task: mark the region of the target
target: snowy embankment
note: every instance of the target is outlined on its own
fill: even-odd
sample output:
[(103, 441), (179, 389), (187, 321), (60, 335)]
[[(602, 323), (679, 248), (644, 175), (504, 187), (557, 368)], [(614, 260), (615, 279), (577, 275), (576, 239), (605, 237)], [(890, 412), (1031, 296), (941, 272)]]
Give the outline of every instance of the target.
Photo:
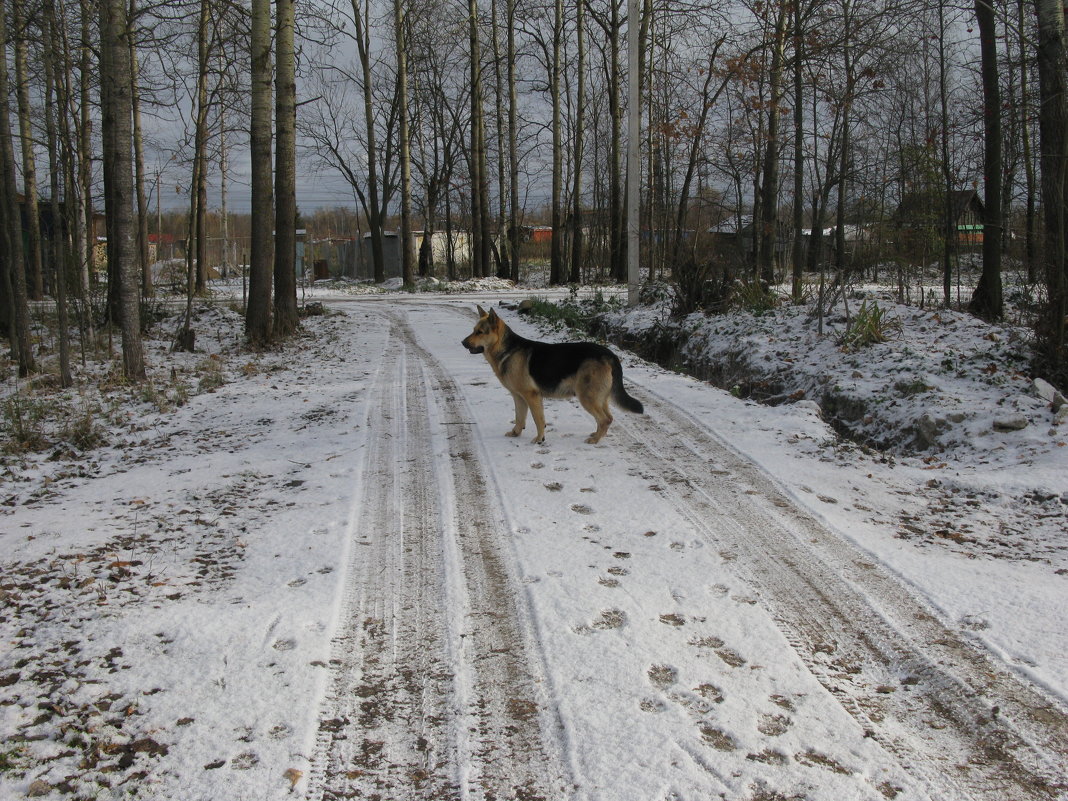
[[(960, 311), (899, 305), (889, 292), (869, 287), (849, 299), (852, 317), (841, 304), (825, 321), (825, 335), (819, 335), (810, 307), (785, 305), (761, 314), (743, 312), (672, 320), (665, 304), (605, 314), (604, 324), (614, 338), (632, 342), (665, 339), (676, 342), (675, 356), (685, 369), (758, 400), (739, 401), (740, 429), (727, 439), (792, 489), (798, 499), (860, 545), (869, 549), (930, 597), (940, 609), (1022, 671), (1068, 700), (1068, 667), (1063, 658), (1066, 628), (1051, 623), (1068, 587), (1068, 408), (1057, 390), (1029, 377), (1028, 330), (1015, 324), (988, 324)], [(845, 347), (841, 340), (862, 303), (876, 302), (887, 317), (889, 340), (864, 347)], [(770, 450), (752, 436), (771, 425), (796, 428)], [(843, 488), (850, 487), (851, 505), (838, 502)], [(961, 565), (966, 579), (955, 579)]]

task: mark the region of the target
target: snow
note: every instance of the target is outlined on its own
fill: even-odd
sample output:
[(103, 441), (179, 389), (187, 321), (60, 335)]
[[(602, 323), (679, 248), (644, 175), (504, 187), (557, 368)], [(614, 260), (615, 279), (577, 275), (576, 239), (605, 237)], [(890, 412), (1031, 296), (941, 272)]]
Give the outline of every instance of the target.
[[(899, 306), (883, 295), (878, 303), (903, 322), (899, 339), (850, 353), (813, 333), (802, 309), (683, 322), (693, 333), (684, 356), (696, 363), (715, 362), (744, 341), (744, 357), (786, 384), (775, 391), (793, 400), (766, 406), (623, 353), (625, 380), (643, 394), (647, 416), (622, 413), (600, 446), (583, 444), (593, 422), (575, 402), (549, 400), (547, 445), (501, 436), (511, 426), (512, 404), (484, 362), (458, 345), (474, 320), (473, 305), (515, 301), (531, 293), (497, 282), (409, 294), (358, 285), (308, 287), (304, 297), (325, 302), (330, 314), (304, 318), (304, 332), (283, 349), (254, 353), (241, 348), (241, 317), (222, 305), (199, 312), (196, 355), (167, 352), (168, 321), (148, 345), (153, 392), (86, 380), (68, 403), (105, 412), (104, 445), (83, 451), (67, 446), (4, 456), (0, 508), (0, 797), (206, 799), (303, 798), (314, 775), (353, 575), (369, 542), (389, 534), (393, 521), (367, 518), (366, 454), (383, 422), (371, 416), (371, 395), (395, 336), (382, 312), (399, 313), (460, 389), (491, 488), (524, 627), (531, 638), (540, 700), (559, 726), (558, 747), (578, 799), (969, 798), (966, 788), (947, 796), (933, 779), (939, 766), (913, 770), (830, 694), (783, 627), (770, 594), (754, 583), (746, 555), (679, 503), (688, 490), (634, 458), (645, 447), (668, 447), (660, 432), (680, 413), (738, 454), (864, 560), (887, 572), (940, 621), (1064, 706), (1068, 699), (1068, 619), (1065, 614), (1068, 437), (1045, 396), (1023, 374), (1021, 333), (1011, 325), (992, 328), (955, 312)], [(928, 413), (937, 427), (937, 443), (920, 454), (863, 447), (841, 440), (821, 415), (822, 387), (882, 405), (859, 432), (886, 445)], [(448, 648), (461, 652), (467, 627), (459, 555), (445, 542)], [(450, 457), (448, 422), (439, 406), (430, 403), (431, 459), (442, 466)], [(646, 307), (611, 319), (621, 331), (668, 324), (664, 307)], [(515, 331), (542, 339), (565, 337), (502, 309)], [(457, 664), (457, 706), (478, 682), (472, 667)], [(1022, 430), (996, 431), (995, 420), (1024, 416)], [(452, 484), (439, 476), (430, 483), (446, 496)]]

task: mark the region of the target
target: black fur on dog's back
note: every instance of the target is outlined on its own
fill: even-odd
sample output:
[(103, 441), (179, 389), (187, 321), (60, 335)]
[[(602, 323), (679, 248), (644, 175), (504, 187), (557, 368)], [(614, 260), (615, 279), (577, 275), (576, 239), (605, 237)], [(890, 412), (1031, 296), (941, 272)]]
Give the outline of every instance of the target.
[(576, 373), (586, 360), (596, 360), (609, 365), (612, 370), (612, 400), (624, 410), (640, 414), (644, 412), (643, 405), (627, 393), (623, 385), (621, 364), (617, 356), (608, 348), (591, 342), (547, 343), (526, 339), (510, 331), (505, 350), (526, 350), (528, 354), (528, 365), (531, 376), (542, 391), (547, 395), (555, 395), (561, 383)]

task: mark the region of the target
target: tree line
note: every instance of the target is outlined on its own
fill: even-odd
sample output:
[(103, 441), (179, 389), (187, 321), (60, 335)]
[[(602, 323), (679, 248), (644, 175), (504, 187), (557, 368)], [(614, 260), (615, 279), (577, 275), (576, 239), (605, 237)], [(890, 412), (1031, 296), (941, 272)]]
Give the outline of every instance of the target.
[[(520, 278), (525, 237), (535, 217), (548, 224), (548, 276), (553, 283), (626, 279), (628, 180), (639, 182), (643, 276), (705, 288), (740, 278), (768, 285), (786, 278), (800, 303), (805, 271), (824, 271), (839, 284), (866, 267), (908, 271), (938, 263), (942, 304), (952, 304), (962, 245), (955, 198), (970, 190), (982, 198), (981, 275), (965, 304), (992, 321), (1004, 315), (1002, 279), (1005, 253), (1039, 294), (1038, 342), (1041, 368), (1054, 378), (1065, 374), (1065, 52), (1063, 7), (1053, 0), (787, 0), (641, 0), (637, 4), (639, 112), (642, 120), (640, 176), (626, 174), (628, 4), (617, 0), (250, 0), (247, 5), (226, 0), (1, 0), (3, 58), (0, 62), (0, 150), (4, 187), (0, 320), (23, 370), (34, 369), (23, 305), (44, 295), (82, 297), (93, 280), (93, 214), (102, 206), (108, 219), (108, 314), (130, 338), (130, 375), (136, 375), (136, 303), (153, 292), (147, 258), (152, 193), (164, 173), (187, 188), (188, 294), (204, 291), (208, 267), (204, 249), (209, 181), (225, 201), (236, 189), (252, 199), (247, 335), (257, 345), (291, 332), (297, 324), (293, 261), (297, 165), (342, 176), (358, 212), (356, 236), (367, 235), (376, 278), (384, 278), (386, 232), (399, 230), (404, 281), (440, 272), (431, 246), (434, 231), (464, 232), (470, 240), (470, 275)], [(31, 209), (51, 204), (46, 234), (19, 220), (16, 195)], [(746, 242), (733, 256), (716, 249), (725, 229)], [(419, 253), (411, 248), (416, 229), (425, 231)]]

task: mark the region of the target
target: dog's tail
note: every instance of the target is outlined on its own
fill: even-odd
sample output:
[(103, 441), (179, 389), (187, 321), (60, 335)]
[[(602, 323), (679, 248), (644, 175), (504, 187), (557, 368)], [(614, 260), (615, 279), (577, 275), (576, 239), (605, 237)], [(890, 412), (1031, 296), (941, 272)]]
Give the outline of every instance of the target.
[(642, 403), (628, 394), (623, 384), (622, 371), (622, 367), (618, 358), (614, 358), (612, 366), (612, 386), (611, 391), (612, 399), (616, 405), (625, 410), (634, 413), (640, 414), (644, 412), (644, 408)]

